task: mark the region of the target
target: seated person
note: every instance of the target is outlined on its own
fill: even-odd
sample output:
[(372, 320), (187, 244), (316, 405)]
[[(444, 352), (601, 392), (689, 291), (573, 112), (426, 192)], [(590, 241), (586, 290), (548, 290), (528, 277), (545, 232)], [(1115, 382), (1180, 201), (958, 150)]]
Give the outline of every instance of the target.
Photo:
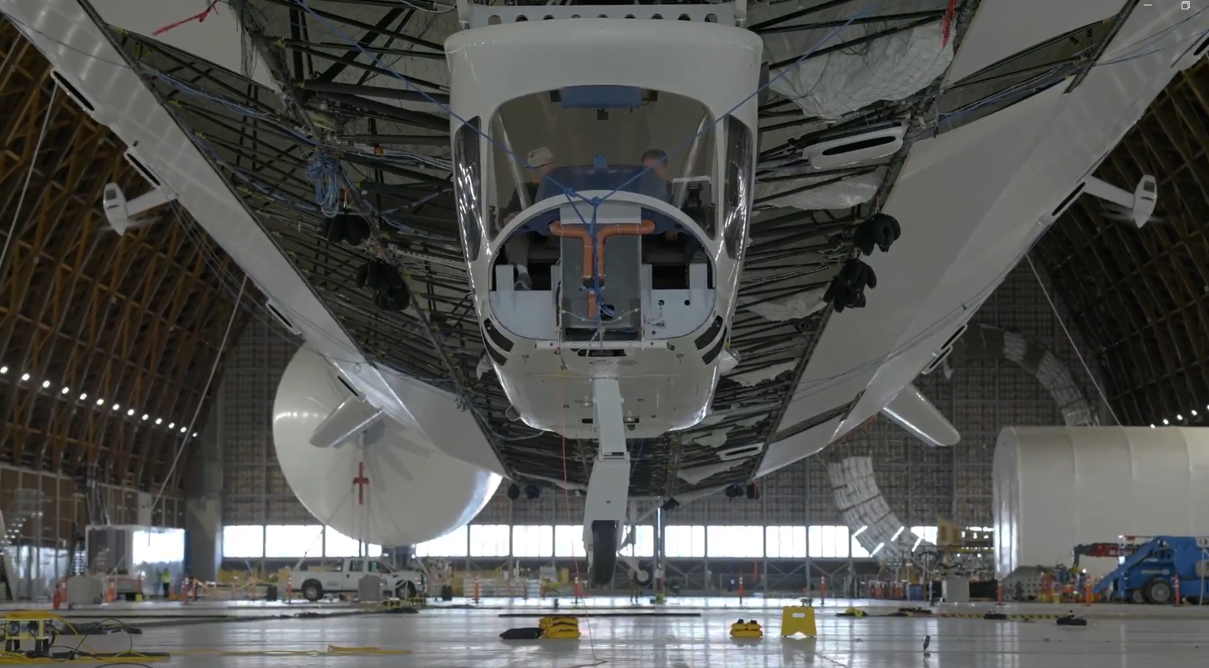
[[(516, 273), (515, 290), (530, 290), (532, 285), (528, 270), (529, 251), (533, 241), (534, 232), (523, 232), (514, 235), (504, 244), (505, 260), (514, 266)], [(527, 195), (526, 202), (532, 205), (544, 176), (553, 169), (554, 156), (548, 147), (540, 147), (530, 152), (527, 157), (529, 182), (524, 184)], [(514, 191), (510, 200), (500, 212), (500, 222), (497, 230), (510, 223), (523, 208), (519, 191)]]

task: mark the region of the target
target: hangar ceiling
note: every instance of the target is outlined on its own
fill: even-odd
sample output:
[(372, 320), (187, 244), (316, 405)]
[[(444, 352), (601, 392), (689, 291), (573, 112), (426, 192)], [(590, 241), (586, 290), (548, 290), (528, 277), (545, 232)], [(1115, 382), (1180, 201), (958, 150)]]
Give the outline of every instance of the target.
[(1101, 200), (1084, 194), (1050, 230), (1036, 252), (1072, 314), (1072, 320), (1088, 340), (1103, 376), (1108, 401), (1121, 425), (1204, 424), (1209, 411), (1209, 129), (1209, 64), (1205, 60), (1177, 75), (1095, 173), (1098, 178), (1131, 192), (1143, 174), (1156, 176), (1159, 193), (1155, 219), (1141, 229), (1114, 216)]
[[(95, 123), (52, 83), (49, 64), (7, 21), (0, 20), (0, 222), (0, 411), (0, 461), (154, 491), (164, 482), (178, 451), (205, 422), (209, 399), (217, 390), (217, 375), (204, 393), (228, 324), (233, 338), (249, 310), (232, 319), (236, 295), (223, 286), (243, 279), (242, 273), (183, 211), (163, 206), (121, 237), (110, 227), (99, 205), (104, 184), (114, 182), (132, 199), (150, 187), (123, 157), (125, 147), (104, 127)], [(178, 488), (184, 466), (177, 465), (166, 486)]]

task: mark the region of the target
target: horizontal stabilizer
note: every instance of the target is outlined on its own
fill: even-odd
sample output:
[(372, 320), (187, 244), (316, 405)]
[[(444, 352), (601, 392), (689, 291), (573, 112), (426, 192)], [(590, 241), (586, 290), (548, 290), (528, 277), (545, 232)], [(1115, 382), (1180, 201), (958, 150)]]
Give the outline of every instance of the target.
[(341, 446), (382, 419), (383, 413), (361, 398), (354, 396), (342, 401), (314, 431), (310, 438), (311, 445), (321, 448), (337, 447)]
[(922, 394), (913, 384), (908, 384), (881, 412), (901, 427), (926, 444), (935, 447), (956, 445), (960, 439), (960, 434), (953, 426)]

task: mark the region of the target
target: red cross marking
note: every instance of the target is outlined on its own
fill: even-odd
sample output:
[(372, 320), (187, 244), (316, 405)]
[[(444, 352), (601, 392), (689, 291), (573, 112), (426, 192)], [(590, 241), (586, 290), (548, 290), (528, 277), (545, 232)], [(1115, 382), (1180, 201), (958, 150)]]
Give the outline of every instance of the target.
[(358, 488), (358, 505), (364, 505), (364, 494), (365, 486), (369, 484), (370, 480), (365, 475), (364, 466), (364, 462), (359, 463), (358, 474), (352, 481)]

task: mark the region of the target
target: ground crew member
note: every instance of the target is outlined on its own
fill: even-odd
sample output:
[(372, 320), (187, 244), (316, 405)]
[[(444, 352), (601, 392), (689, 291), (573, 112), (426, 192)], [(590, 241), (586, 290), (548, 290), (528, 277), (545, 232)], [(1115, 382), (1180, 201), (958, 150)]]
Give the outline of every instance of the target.
[(166, 600), (170, 597), (172, 578), (170, 571), (165, 568), (162, 572), (160, 577), (162, 586), (163, 596)]

